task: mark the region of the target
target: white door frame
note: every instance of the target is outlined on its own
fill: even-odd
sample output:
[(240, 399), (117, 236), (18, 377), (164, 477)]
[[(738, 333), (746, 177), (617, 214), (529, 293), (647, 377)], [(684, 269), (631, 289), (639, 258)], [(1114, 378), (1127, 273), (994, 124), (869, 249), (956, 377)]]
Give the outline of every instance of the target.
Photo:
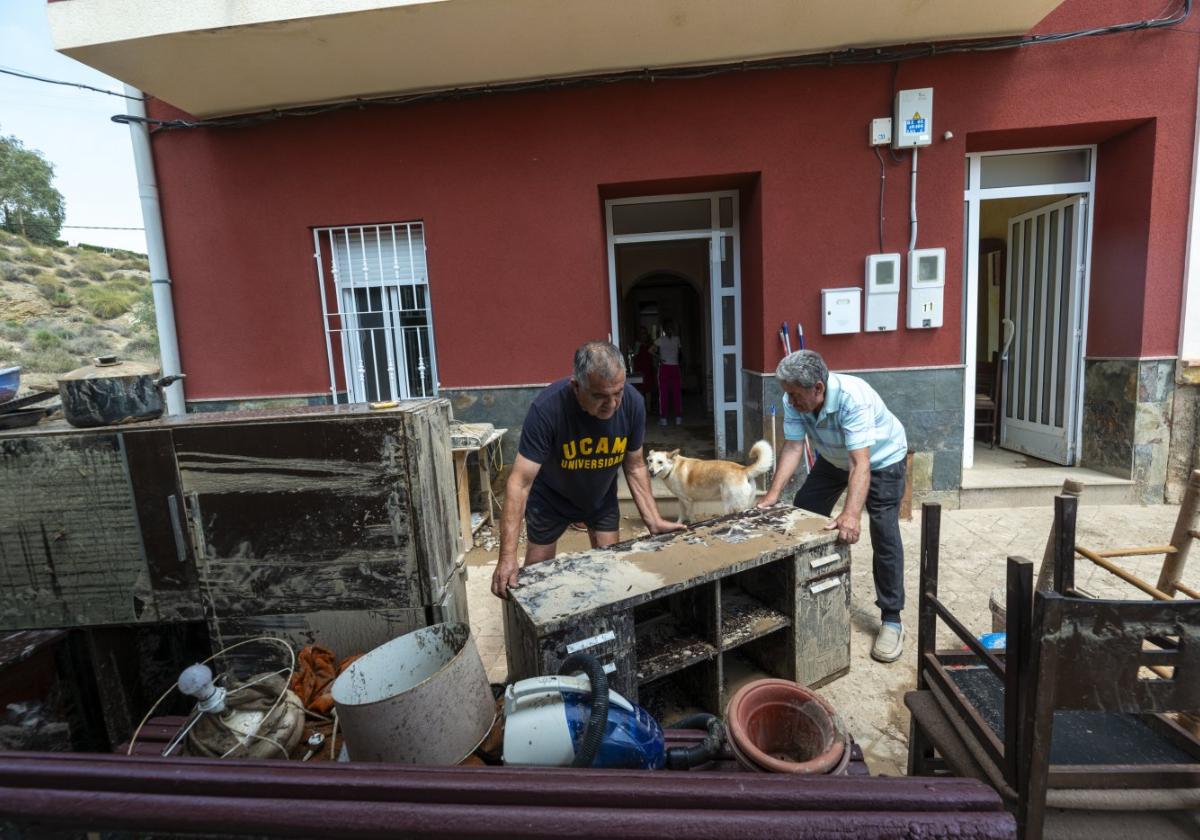
[[(707, 192), (646, 196), (606, 200), (604, 204), (608, 260), (610, 319), (610, 340), (620, 345), (618, 283), (616, 264), (616, 245), (629, 243), (692, 240), (706, 240), (710, 241), (709, 300), (710, 309), (709, 322), (710, 341), (708, 349), (713, 369), (713, 397), (714, 435), (719, 455), (742, 448), (743, 422), (738, 422), (737, 441), (725, 442), (723, 400), (724, 388), (720, 338), (720, 256), (713, 251), (723, 235), (732, 235), (733, 242), (736, 356), (738, 360), (736, 404), (740, 420), (743, 416), (743, 392), (741, 373), (743, 353), (740, 241), (739, 194), (736, 190)], [(617, 235), (613, 233), (613, 206), (646, 204), (698, 199), (710, 199), (710, 226), (703, 229)], [(720, 201), (723, 197), (732, 199), (732, 226), (722, 227), (720, 223)]]
[[(1083, 220), (1086, 224), (1083, 263), (1081, 330), (1078, 366), (1074, 379), (1079, 392), (1084, 388), (1083, 367), (1087, 346), (1087, 328), (1090, 293), (1090, 276), (1097, 156), (1097, 146), (1093, 144), (999, 150), (987, 152), (967, 153), (967, 183), (964, 192), (967, 219), (965, 241), (963, 310), (964, 414), (963, 470), (973, 467), (974, 441), (974, 426), (975, 362), (978, 338), (978, 294), (980, 222), (980, 205), (982, 201), (1002, 198), (1043, 197), (1050, 198), (1080, 193), (1086, 197), (1086, 212)], [(1042, 184), (1014, 187), (980, 188), (982, 158), (991, 156), (1074, 150), (1089, 149), (1089, 180), (1085, 182)], [(1073, 449), (1077, 458), (1081, 448), (1083, 400), (1080, 394), (1075, 402)]]

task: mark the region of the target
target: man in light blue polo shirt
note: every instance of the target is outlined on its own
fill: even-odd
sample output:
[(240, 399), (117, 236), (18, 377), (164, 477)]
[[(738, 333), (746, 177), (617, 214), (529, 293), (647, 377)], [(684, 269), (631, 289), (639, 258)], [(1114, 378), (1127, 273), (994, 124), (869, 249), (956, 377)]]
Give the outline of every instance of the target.
[(848, 490), (844, 509), (826, 528), (838, 530), (840, 540), (851, 545), (859, 540), (862, 511), (867, 511), (874, 554), (873, 573), (882, 623), (870, 655), (881, 662), (898, 660), (903, 650), (902, 610), (904, 605), (903, 548), (899, 526), (899, 507), (904, 491), (907, 442), (904, 428), (869, 384), (857, 377), (830, 372), (819, 353), (802, 349), (782, 359), (775, 374), (784, 392), (784, 426), (786, 442), (778, 456), (777, 469), (772, 485), (759, 507), (775, 504), (803, 457), (806, 436), (817, 453), (816, 462), (792, 504), (828, 517), (843, 491)]

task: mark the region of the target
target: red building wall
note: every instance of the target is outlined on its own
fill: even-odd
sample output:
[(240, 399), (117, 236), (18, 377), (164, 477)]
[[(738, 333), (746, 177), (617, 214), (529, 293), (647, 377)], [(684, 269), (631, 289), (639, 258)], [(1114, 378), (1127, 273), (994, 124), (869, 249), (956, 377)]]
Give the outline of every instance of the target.
[[(677, 186), (739, 188), (742, 195), (745, 367), (770, 372), (779, 358), (778, 323), (800, 319), (833, 367), (853, 369), (961, 364), (961, 329), (964, 154), (1005, 137), (1062, 142), (1104, 142), (1100, 149), (1089, 355), (1172, 355), (1176, 352), (1196, 100), (1197, 39), (1193, 33), (1141, 32), (1010, 51), (938, 57), (891, 65), (727, 73), (700, 80), (640, 82), (401, 107), (376, 106), (243, 128), (158, 131), (153, 136), (184, 365), (191, 399), (323, 393), (329, 385), (311, 229), (320, 226), (424, 220), (441, 385), (449, 387), (542, 383), (564, 374), (576, 344), (610, 331), (603, 198)], [(865, 141), (869, 119), (890, 114), (893, 89), (933, 86), (935, 143), (920, 152), (919, 245), (947, 247), (946, 326), (939, 330), (819, 338), (819, 288), (862, 283), (864, 255), (878, 251), (878, 162)], [(1071, 0), (1038, 27), (1048, 32), (1155, 16), (1163, 3)], [(887, 167), (885, 250), (905, 251), (908, 239), (908, 160)], [(152, 116), (176, 116), (168, 106), (152, 102)]]

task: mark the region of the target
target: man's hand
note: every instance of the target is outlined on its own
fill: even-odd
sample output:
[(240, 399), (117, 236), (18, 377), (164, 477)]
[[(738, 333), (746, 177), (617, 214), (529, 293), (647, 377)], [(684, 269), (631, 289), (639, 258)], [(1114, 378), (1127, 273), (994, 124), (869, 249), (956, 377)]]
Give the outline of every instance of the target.
[(681, 522), (674, 522), (660, 517), (654, 524), (648, 524), (649, 531), (653, 535), (657, 535), (683, 531), (687, 529), (687, 525)]
[(861, 513), (854, 513), (844, 510), (841, 514), (825, 526), (825, 530), (838, 530), (839, 542), (851, 545), (855, 544), (859, 540), (861, 529)]
[(757, 503), (756, 508), (761, 509), (770, 507), (777, 504), (779, 498), (777, 494), (768, 493)]
[(495, 569), (491, 585), (491, 591), (497, 598), (508, 599), (508, 589), (518, 587), (517, 580), (519, 566), (515, 556), (500, 558)]

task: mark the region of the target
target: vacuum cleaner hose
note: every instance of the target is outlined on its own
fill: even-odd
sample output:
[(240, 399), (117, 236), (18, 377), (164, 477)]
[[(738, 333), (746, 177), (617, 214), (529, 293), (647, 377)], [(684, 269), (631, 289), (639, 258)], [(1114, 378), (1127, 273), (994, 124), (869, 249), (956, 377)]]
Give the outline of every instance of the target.
[(573, 767), (582, 768), (591, 767), (606, 733), (608, 718), (609, 694), (606, 674), (600, 661), (590, 654), (579, 652), (571, 655), (563, 662), (558, 671), (559, 675), (571, 675), (578, 671), (585, 673), (591, 684), (591, 712), (581, 745), (572, 764)]
[(698, 713), (675, 722), (672, 727), (680, 729), (707, 729), (708, 735), (698, 745), (691, 747), (672, 747), (667, 750), (666, 761), (666, 768), (672, 770), (687, 770), (707, 763), (714, 760), (719, 756), (725, 736), (724, 726), (721, 720), (713, 714)]

